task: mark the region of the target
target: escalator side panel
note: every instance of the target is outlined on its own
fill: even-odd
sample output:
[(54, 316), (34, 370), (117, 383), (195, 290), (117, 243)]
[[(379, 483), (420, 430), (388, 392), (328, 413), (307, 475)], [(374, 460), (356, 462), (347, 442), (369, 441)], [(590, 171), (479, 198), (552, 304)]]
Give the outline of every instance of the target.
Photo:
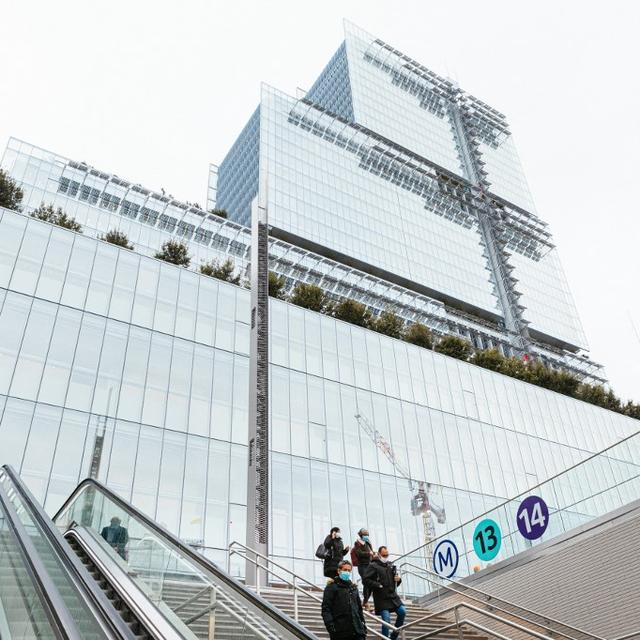
[(152, 600), (149, 593), (144, 592), (110, 554), (111, 549), (102, 548), (105, 544), (103, 540), (96, 538), (92, 531), (80, 526), (69, 530), (64, 534), (65, 539), (112, 602), (126, 623), (139, 638), (154, 638), (166, 640), (197, 640), (183, 624), (168, 610), (162, 612)]
[(5, 488), (12, 507), (28, 530), (35, 555), (42, 559), (46, 572), (57, 589), (71, 615), (71, 619), (79, 633), (78, 638), (85, 640), (134, 640), (135, 636), (119, 617), (105, 596), (93, 581), (90, 575), (62, 537), (57, 528), (49, 518), (20, 478), (11, 467), (5, 466), (0, 469), (0, 486)]
[[(50, 576), (31, 539), (15, 510), (4, 488), (0, 484), (0, 516), (2, 520), (2, 580), (0, 591), (7, 626), (21, 625), (24, 637), (43, 638), (59, 638), (63, 640), (81, 640), (81, 636), (70, 611)], [(22, 608), (22, 621), (18, 621), (20, 610)], [(13, 577), (14, 589), (11, 589), (10, 581)]]

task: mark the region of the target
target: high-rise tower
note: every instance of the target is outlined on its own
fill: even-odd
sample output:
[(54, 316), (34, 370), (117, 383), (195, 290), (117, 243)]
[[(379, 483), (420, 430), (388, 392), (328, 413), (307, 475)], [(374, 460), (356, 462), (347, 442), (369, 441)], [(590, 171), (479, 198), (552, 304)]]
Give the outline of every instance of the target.
[(598, 369), (578, 354), (588, 347), (550, 232), (537, 213), (504, 115), (380, 40), (346, 22), (345, 39), (304, 98), (293, 98), (264, 85), (260, 105), (218, 169), (217, 202), (236, 221), (249, 225), (250, 202), (258, 191), (259, 175), (265, 175), (271, 234), (383, 281), (430, 299), (443, 310), (445, 318), (430, 318), (433, 329), (467, 336), (479, 347), (498, 346), (508, 353), (531, 353), (547, 361), (596, 374)]

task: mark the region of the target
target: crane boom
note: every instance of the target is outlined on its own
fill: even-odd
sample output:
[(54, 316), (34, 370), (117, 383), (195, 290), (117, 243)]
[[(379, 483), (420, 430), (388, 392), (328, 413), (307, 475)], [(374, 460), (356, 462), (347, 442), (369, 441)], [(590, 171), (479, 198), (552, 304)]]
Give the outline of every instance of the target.
[(370, 438), (391, 464), (399, 475), (408, 481), (411, 494), (411, 511), (414, 516), (422, 515), (424, 539), (427, 544), (435, 537), (436, 533), (432, 515), (434, 514), (440, 524), (446, 522), (446, 515), (444, 507), (439, 507), (431, 502), (428, 495), (430, 484), (422, 481), (417, 482), (417, 492), (414, 493), (414, 483), (408, 471), (398, 459), (391, 446), (384, 437), (367, 418), (358, 413), (355, 417), (359, 425)]

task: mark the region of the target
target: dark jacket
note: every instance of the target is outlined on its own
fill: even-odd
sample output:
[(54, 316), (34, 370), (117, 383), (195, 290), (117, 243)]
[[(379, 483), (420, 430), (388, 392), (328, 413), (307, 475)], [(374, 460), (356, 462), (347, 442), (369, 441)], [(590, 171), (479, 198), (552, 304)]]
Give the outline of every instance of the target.
[(354, 552), (357, 558), (358, 562), (358, 567), (364, 567), (368, 565), (372, 560), (372, 553), (373, 549), (370, 542), (365, 542), (360, 538), (355, 541), (354, 546)]
[(361, 602), (357, 587), (353, 582), (347, 582), (337, 577), (336, 580), (328, 585), (324, 591), (321, 610), (323, 620), (332, 640), (349, 640), (366, 639), (367, 630)]
[(345, 548), (341, 538), (333, 538), (329, 534), (325, 539), (324, 543), (325, 547), (328, 551), (328, 555), (324, 562), (324, 576), (332, 578), (336, 576), (338, 565), (342, 559), (348, 552)]
[(401, 581), (396, 583), (394, 577), (397, 572), (396, 567), (390, 562), (384, 562), (379, 558), (372, 561), (367, 568), (363, 579), (365, 584), (371, 589), (373, 595), (376, 616), (384, 610), (394, 611), (402, 605), (402, 601), (397, 592), (397, 586)]
[(101, 533), (101, 537), (110, 544), (110, 546), (114, 548), (120, 556), (126, 559), (126, 554), (125, 547), (129, 540), (128, 533), (126, 528), (118, 525), (117, 527), (107, 526), (102, 529)]

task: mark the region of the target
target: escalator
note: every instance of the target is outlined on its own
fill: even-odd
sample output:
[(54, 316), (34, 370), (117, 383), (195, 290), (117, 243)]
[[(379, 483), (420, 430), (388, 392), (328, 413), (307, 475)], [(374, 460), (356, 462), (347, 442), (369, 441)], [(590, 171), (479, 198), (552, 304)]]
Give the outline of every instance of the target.
[(19, 477), (10, 467), (0, 467), (0, 640), (28, 640), (34, 638), (93, 639), (232, 640), (314, 639), (313, 635), (104, 486), (94, 480), (86, 480), (79, 485), (52, 520), (48, 518)]

